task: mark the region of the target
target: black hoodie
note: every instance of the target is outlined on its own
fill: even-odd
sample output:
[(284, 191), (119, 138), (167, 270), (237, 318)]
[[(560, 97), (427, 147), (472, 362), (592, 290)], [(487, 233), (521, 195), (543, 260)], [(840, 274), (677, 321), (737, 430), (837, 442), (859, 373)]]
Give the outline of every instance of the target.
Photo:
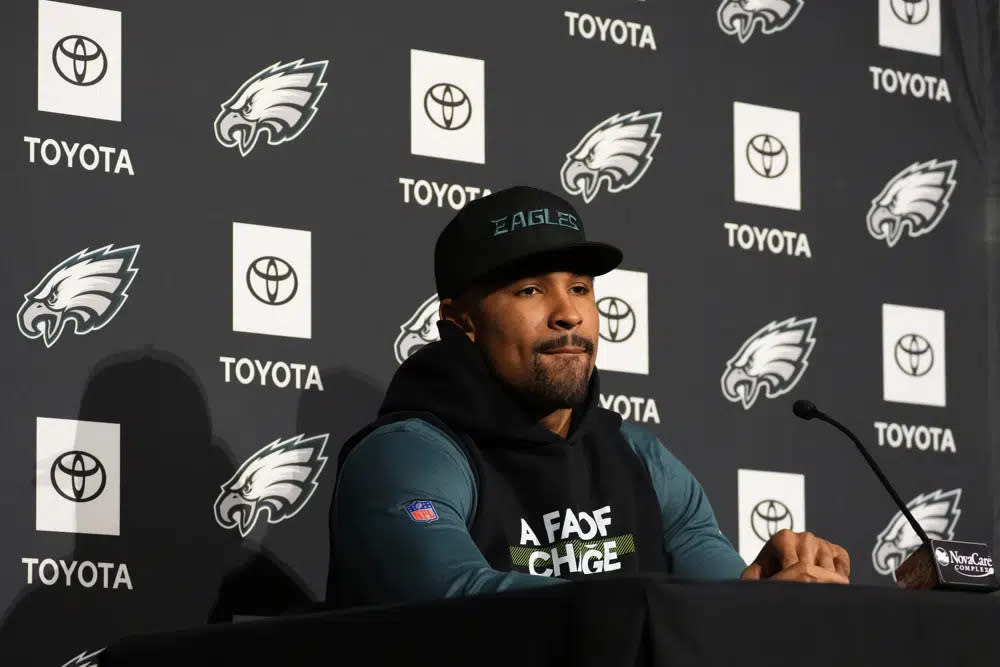
[(468, 531), (493, 569), (572, 578), (601, 571), (627, 573), (668, 570), (663, 547), (663, 527), (656, 495), (644, 465), (621, 433), (621, 416), (598, 405), (598, 372), (594, 370), (584, 406), (575, 412), (567, 439), (541, 426), (492, 373), (478, 347), (450, 321), (438, 322), (441, 339), (420, 349), (404, 362), (391, 381), (377, 420), (351, 437), (340, 452), (340, 468), (351, 449), (380, 425), (409, 418), (424, 419), (451, 436), (467, 457), (476, 479), (476, 511)]

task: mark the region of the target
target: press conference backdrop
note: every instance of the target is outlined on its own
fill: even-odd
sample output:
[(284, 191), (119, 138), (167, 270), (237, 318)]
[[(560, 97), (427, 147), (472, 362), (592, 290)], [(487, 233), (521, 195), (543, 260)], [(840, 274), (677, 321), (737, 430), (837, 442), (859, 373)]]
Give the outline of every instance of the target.
[[(398, 363), (437, 337), (432, 251), (436, 234), (465, 202), (521, 182), (560, 192), (577, 206), (591, 236), (624, 248), (622, 268), (598, 279), (600, 403), (657, 434), (704, 484), (724, 532), (747, 560), (779, 529), (810, 530), (849, 548), (855, 583), (893, 585), (892, 570), (918, 543), (856, 452), (832, 429), (792, 418), (792, 400), (807, 396), (860, 432), (931, 537), (991, 541), (995, 501), (988, 383), (997, 343), (990, 321), (987, 213), (997, 20), (995, 1), (908, 0), (738, 2), (419, 3), (63, 2), (19, 0), (4, 7), (8, 94), (3, 105), (5, 247), (1, 287), (9, 324), (0, 328), (5, 455), (0, 481), (5, 526), (0, 546), (0, 653), (3, 664), (84, 665), (120, 635), (277, 612), (323, 599), (328, 555), (327, 515), (341, 442), (371, 418)], [(511, 234), (546, 220), (540, 211), (522, 211), (509, 220)]]

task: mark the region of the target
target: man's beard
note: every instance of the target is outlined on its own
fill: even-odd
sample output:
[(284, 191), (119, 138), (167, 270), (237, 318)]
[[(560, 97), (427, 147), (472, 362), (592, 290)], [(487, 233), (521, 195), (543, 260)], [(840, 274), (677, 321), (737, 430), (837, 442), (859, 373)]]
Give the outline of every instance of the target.
[[(559, 409), (582, 407), (588, 397), (590, 370), (589, 358), (593, 355), (594, 344), (584, 337), (574, 334), (539, 344), (533, 350), (532, 378), (526, 386), (517, 387), (517, 391), (522, 401), (541, 413), (546, 414)], [(558, 363), (544, 363), (542, 357), (547, 351), (567, 346), (583, 347), (586, 357), (583, 364), (579, 358)]]

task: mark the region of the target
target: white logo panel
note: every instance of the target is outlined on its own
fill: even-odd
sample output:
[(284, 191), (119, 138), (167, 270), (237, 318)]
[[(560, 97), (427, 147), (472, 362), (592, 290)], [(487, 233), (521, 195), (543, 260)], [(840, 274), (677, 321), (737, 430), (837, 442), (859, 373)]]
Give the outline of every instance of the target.
[(36, 421), (36, 530), (45, 531), (109, 535), (119, 536), (120, 530), (120, 424), (39, 417)]
[(411, 154), (485, 164), (485, 64), (483, 60), (411, 49)]
[(798, 112), (738, 102), (734, 102), (733, 114), (734, 124), (734, 197), (736, 201), (795, 210), (801, 210), (801, 174), (800, 121)]
[(122, 82), (122, 15), (118, 11), (40, 0), (38, 10), (38, 110), (121, 122)]
[(897, 402), (944, 407), (946, 403), (945, 314), (943, 310), (887, 304), (882, 305), (883, 340), (883, 374), (884, 400)]
[(233, 331), (311, 339), (311, 232), (307, 231), (233, 222)]
[(941, 13), (940, 0), (879, 0), (879, 45), (914, 52), (936, 56), (940, 56), (941, 46)]
[(806, 530), (805, 505), (805, 478), (804, 474), (738, 469), (739, 553), (748, 565), (754, 561), (768, 539), (783, 528), (799, 532)]
[(599, 340), (596, 366), (602, 370), (649, 374), (648, 291), (648, 278), (645, 272), (617, 269), (595, 278), (595, 295), (599, 317)]

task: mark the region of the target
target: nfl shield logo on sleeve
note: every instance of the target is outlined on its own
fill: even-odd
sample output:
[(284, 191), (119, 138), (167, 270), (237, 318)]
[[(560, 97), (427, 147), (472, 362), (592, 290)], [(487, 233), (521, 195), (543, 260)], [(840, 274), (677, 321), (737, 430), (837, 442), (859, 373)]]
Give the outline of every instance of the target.
[(424, 499), (419, 501), (414, 501), (405, 507), (413, 521), (428, 523), (436, 520), (439, 518), (432, 502)]

